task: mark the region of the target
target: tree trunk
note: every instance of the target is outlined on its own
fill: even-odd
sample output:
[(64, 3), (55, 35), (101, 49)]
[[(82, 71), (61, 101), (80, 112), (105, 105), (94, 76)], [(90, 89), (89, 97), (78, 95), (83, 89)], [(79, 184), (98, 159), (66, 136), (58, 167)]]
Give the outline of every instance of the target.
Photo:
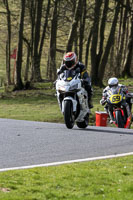
[(28, 78), (30, 64), (30, 52), (31, 54), (30, 50), (30, 46), (31, 45), (27, 44), (27, 56), (26, 61), (25, 74), (24, 79), (26, 83), (29, 79)]
[(109, 54), (114, 41), (115, 32), (118, 18), (119, 13), (120, 9), (120, 2), (118, 2), (115, 10), (115, 13), (111, 29), (108, 40), (106, 45), (104, 54), (102, 59), (101, 62), (99, 69), (98, 77), (99, 85), (102, 86), (103, 86), (103, 80), (106, 66)]
[(80, 12), (80, 8), (82, 0), (78, 0), (77, 6), (75, 12), (74, 18), (71, 29), (70, 28), (69, 38), (68, 36), (68, 41), (66, 49), (66, 52), (72, 51), (73, 44), (75, 37), (77, 29), (78, 24), (80, 17), (81, 13)]
[(85, 63), (86, 68), (88, 65), (88, 64), (89, 50), (91, 41), (92, 33), (92, 29), (91, 29), (89, 34), (86, 46), (86, 50)]
[(109, 6), (109, 0), (106, 0), (104, 4), (104, 8), (101, 21), (100, 32), (100, 40), (99, 49), (96, 61), (96, 64), (99, 70), (99, 67), (103, 53), (104, 38), (105, 29), (107, 17)]
[(91, 51), (91, 72), (92, 84), (93, 82), (96, 86), (97, 82), (98, 70), (98, 66), (96, 64), (97, 55), (98, 43), (99, 27), (100, 15), (100, 11), (102, 3), (102, 0), (96, 1), (98, 0), (95, 0), (95, 5), (94, 16), (94, 20), (92, 30), (92, 36)]
[(30, 52), (31, 56), (31, 75), (30, 80), (33, 80), (34, 70), (34, 55), (33, 57), (34, 53), (34, 48), (35, 34), (35, 28), (36, 14), (37, 1), (33, 0), (31, 0), (30, 5), (29, 11), (31, 23), (31, 34), (30, 38), (31, 36), (30, 43), (30, 48), (31, 54)]
[(3, 0), (3, 2), (6, 8), (7, 12), (7, 31), (8, 29), (7, 36), (6, 51), (6, 73), (7, 81), (7, 85), (10, 85), (11, 83), (11, 66), (10, 62), (11, 46), (11, 18), (8, 2), (8, 0)]
[(50, 9), (51, 1), (52, 0), (48, 0), (47, 8), (46, 13), (45, 20), (43, 28), (42, 36), (40, 44), (39, 55), (41, 61), (41, 59), (42, 53), (44, 41), (46, 33), (46, 31), (48, 23), (48, 18)]
[(23, 89), (23, 84), (21, 74), (22, 63), (22, 59), (23, 43), (23, 36), (24, 22), (25, 6), (25, 0), (21, 0), (21, 10), (20, 19), (19, 30), (18, 45), (17, 57), (16, 66), (16, 84), (15, 89), (19, 90)]
[(128, 50), (126, 59), (123, 72), (122, 73), (122, 77), (129, 76), (127, 77), (132, 77), (131, 72), (130, 72), (132, 60), (133, 54), (133, 17), (132, 15), (131, 23), (130, 38), (129, 36)]
[(84, 34), (85, 28), (86, 13), (86, 0), (83, 1), (85, 2), (82, 2), (81, 9), (81, 11), (80, 11), (82, 14), (80, 20), (80, 30), (79, 45), (79, 61), (82, 62), (83, 47)]
[(33, 67), (32, 74), (33, 72), (32, 76), (32, 80), (36, 82), (41, 81), (42, 81), (41, 73), (40, 68), (40, 59), (39, 50), (40, 34), (41, 23), (42, 13), (42, 8), (43, 0), (37, 0), (36, 13), (35, 18), (36, 16), (35, 20), (36, 18), (35, 28), (34, 35), (35, 33), (33, 44), (33, 64), (32, 62), (33, 66), (31, 67)]
[(56, 78), (56, 45), (57, 29), (57, 23), (58, 19), (57, 14), (57, 9), (59, 0), (55, 0), (54, 9), (52, 19), (51, 28), (50, 43), (49, 56), (48, 60), (49, 58), (48, 62), (49, 66), (48, 67), (48, 75), (50, 79), (51, 80), (55, 80)]
[[(124, 44), (126, 33), (125, 29), (126, 31), (127, 19), (128, 11), (129, 10), (125, 9), (124, 14), (122, 13), (124, 16), (122, 16), (123, 20), (122, 18), (122, 26), (121, 24), (122, 30), (119, 35), (121, 35), (118, 37), (120, 38), (121, 36), (121, 40), (119, 39), (118, 42), (119, 47), (116, 59), (116, 68), (115, 72), (116, 70), (116, 75), (117, 77), (121, 76), (121, 68), (123, 67), (122, 64), (123, 60)], [(127, 7), (129, 4), (129, 0), (127, 0), (126, 3)]]

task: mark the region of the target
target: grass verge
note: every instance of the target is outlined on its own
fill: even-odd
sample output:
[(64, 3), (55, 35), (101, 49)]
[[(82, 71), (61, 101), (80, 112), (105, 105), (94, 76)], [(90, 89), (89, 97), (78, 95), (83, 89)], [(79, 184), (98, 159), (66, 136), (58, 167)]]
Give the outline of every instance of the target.
[(72, 200), (104, 200), (102, 199), (111, 200), (129, 200), (133, 199), (133, 175), (132, 171), (133, 169), (132, 165), (133, 161), (133, 156), (129, 156), (127, 157), (119, 158), (89, 162), (81, 163), (69, 164), (65, 165), (41, 168), (36, 168), (27, 170), (9, 171), (0, 173), (0, 200), (54, 200), (52, 199), (61, 200), (65, 200), (63, 199)]
[[(47, 84), (43, 83), (45, 84), (37, 84), (36, 89), (20, 91), (12, 92), (2, 92), (2, 88), (0, 94), (0, 118), (20, 119), (21, 120), (39, 121), (50, 122), (58, 122), (63, 123), (64, 121), (63, 116), (60, 110), (55, 94), (55, 90), (51, 87), (51, 83)], [(99, 103), (99, 97), (102, 93), (102, 89), (101, 88), (99, 92), (99, 88), (95, 88), (95, 90), (93, 100), (94, 107), (90, 116), (90, 125), (95, 125), (95, 110), (99, 109), (100, 106), (102, 110), (103, 108)]]

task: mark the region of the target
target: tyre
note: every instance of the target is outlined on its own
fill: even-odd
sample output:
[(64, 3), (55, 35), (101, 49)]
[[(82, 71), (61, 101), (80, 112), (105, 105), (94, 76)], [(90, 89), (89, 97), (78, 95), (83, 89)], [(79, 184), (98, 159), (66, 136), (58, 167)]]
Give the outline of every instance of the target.
[(73, 107), (72, 102), (68, 100), (69, 101), (65, 101), (64, 104), (64, 119), (66, 126), (68, 129), (72, 129), (74, 125), (75, 119), (75, 117), (73, 113)]
[(117, 110), (116, 113), (116, 122), (118, 126), (118, 128), (124, 128), (124, 119), (120, 110)]
[(86, 128), (88, 126), (89, 118), (89, 114), (87, 114), (83, 122), (76, 122), (77, 126), (80, 128)]

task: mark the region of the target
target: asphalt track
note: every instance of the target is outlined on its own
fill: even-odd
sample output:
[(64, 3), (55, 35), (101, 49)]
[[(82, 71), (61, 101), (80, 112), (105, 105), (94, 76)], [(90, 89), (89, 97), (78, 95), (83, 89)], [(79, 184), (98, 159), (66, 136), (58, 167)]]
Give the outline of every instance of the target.
[(131, 152), (133, 152), (133, 130), (122, 129), (105, 127), (101, 127), (89, 126), (85, 129), (80, 129), (75, 125), (73, 129), (67, 129), (64, 124), (51, 123), (41, 122), (37, 122), (18, 120), (4, 119), (0, 119), (0, 170), (9, 168), (13, 168), (17, 167), (38, 165), (52, 163), (56, 162), (57, 163), (75, 160), (97, 157), (102, 157), (112, 155), (116, 155)]

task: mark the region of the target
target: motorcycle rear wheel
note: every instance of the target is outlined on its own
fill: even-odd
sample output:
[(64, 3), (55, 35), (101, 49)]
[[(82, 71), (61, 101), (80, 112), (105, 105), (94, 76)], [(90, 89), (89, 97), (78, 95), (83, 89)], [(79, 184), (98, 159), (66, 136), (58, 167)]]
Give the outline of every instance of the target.
[(65, 101), (64, 104), (64, 119), (66, 126), (68, 129), (72, 129), (74, 125), (75, 119), (75, 117), (73, 113), (73, 106), (71, 101), (69, 100), (67, 101)]
[(76, 122), (77, 126), (80, 128), (86, 128), (88, 125), (89, 118), (89, 114), (87, 114), (83, 122)]
[(124, 121), (121, 111), (116, 111), (116, 122), (118, 126), (118, 128), (124, 128)]

